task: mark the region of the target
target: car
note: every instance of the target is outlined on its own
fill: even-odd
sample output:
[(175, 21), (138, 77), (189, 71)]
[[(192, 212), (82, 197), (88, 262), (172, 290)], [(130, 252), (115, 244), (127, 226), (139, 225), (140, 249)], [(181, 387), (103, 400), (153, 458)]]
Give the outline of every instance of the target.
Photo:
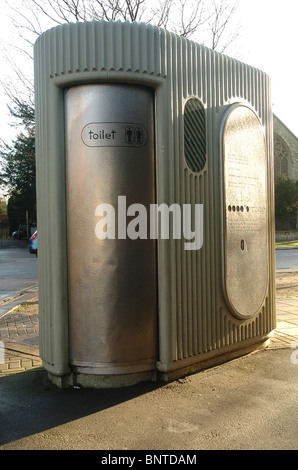
[(13, 238), (21, 239), (25, 238), (26, 240), (28, 236), (29, 235), (32, 233), (31, 230), (32, 225), (31, 224), (27, 225), (23, 224), (20, 224), (17, 231), (13, 232), (12, 235)]
[(37, 236), (37, 232), (36, 230), (29, 240), (29, 252), (32, 254), (36, 254), (37, 257), (38, 245)]
[(18, 238), (20, 239), (29, 237), (28, 236), (29, 233), (30, 235), (30, 226), (28, 225), (20, 224), (18, 230)]

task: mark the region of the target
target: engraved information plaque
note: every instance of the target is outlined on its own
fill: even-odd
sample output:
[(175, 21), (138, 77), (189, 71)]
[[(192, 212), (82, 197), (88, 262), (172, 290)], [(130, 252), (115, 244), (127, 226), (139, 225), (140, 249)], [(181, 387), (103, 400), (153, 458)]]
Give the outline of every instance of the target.
[(237, 104), (232, 106), (225, 119), (222, 135), (223, 194), (223, 283), (226, 300), (233, 314), (240, 318), (249, 318), (258, 312), (262, 306), (266, 294), (268, 281), (268, 228), (267, 205), (267, 175), (265, 141), (261, 123), (255, 113), (246, 106)]

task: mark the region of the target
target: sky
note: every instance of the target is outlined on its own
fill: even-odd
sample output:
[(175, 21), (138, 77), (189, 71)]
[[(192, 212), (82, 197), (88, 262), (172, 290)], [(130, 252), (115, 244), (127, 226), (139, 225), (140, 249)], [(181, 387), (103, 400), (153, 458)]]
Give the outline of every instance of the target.
[[(297, 58), (298, 36), (297, 22), (298, 16), (298, 0), (238, 0), (237, 18), (235, 17), (239, 25), (239, 36), (234, 46), (243, 62), (258, 68), (265, 72), (270, 76), (272, 84), (272, 99), (273, 111), (294, 134), (298, 137), (298, 62)], [(5, 0), (0, 0), (0, 60), (1, 80), (6, 79), (10, 72), (10, 65), (3, 53), (3, 49), (10, 43), (17, 43), (16, 33), (11, 21), (6, 14)], [(7, 99), (0, 86), (0, 136), (7, 144), (15, 136), (17, 131), (9, 125), (12, 121), (7, 109)], [(32, 66), (31, 61), (25, 58), (21, 65), (22, 70), (26, 75), (32, 73)], [(10, 4), (20, 5), (22, 0), (10, 0)]]
[(239, 0), (239, 7), (238, 12), (241, 28), (241, 38), (239, 38), (239, 46), (243, 47), (243, 62), (258, 68), (267, 73), (271, 79), (273, 111), (298, 138), (298, 29), (297, 25), (298, 17), (298, 0)]

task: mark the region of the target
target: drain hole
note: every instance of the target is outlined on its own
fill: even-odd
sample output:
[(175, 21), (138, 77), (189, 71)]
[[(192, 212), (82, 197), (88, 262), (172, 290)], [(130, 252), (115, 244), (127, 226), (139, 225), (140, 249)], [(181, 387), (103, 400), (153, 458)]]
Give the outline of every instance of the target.
[(244, 240), (242, 239), (240, 244), (242, 252), (244, 249)]

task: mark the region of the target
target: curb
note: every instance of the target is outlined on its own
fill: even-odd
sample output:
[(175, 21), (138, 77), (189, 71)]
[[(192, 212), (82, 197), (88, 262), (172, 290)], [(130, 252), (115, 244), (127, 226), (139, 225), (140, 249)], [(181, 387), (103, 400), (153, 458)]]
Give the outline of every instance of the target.
[(38, 284), (36, 284), (26, 289), (22, 289), (19, 293), (11, 297), (9, 297), (5, 299), (0, 302), (0, 319), (4, 317), (6, 315), (10, 313), (15, 309), (19, 307), (21, 304), (34, 298), (38, 295)]
[(9, 304), (15, 301), (19, 301), (22, 296), (25, 295), (29, 294), (34, 293), (38, 290), (38, 283), (37, 283), (25, 289), (20, 290), (18, 293), (13, 296), (9, 296), (0, 302), (0, 307), (2, 307), (4, 305)]
[(298, 246), (276, 246), (275, 249), (278, 250), (287, 250), (298, 249)]

